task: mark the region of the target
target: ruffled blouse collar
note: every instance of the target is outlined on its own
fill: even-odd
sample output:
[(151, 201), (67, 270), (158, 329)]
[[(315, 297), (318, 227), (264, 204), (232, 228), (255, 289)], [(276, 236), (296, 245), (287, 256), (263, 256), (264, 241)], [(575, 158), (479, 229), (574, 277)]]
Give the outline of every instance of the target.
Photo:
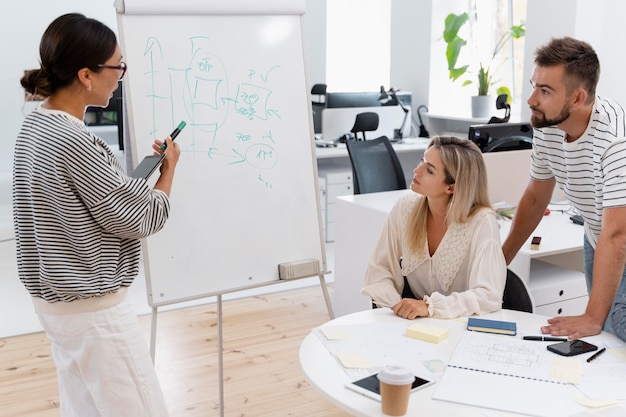
[[(453, 223), (449, 225), (446, 232), (435, 253), (431, 257), (426, 243), (420, 252), (408, 251), (409, 245), (406, 232), (404, 234), (402, 261), (402, 272), (404, 276), (408, 276), (425, 262), (430, 261), (436, 278), (440, 287), (445, 291), (450, 287), (466, 257), (470, 246), (474, 225), (489, 213), (489, 209), (482, 209), (473, 215), (466, 223)], [(409, 219), (416, 202), (416, 198), (407, 198), (402, 201), (400, 223), (401, 230), (407, 230)]]

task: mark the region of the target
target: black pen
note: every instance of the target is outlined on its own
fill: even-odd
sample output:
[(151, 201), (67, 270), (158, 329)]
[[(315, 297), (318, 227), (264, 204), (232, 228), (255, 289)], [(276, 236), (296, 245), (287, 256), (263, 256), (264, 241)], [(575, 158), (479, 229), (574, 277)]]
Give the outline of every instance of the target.
[(525, 336), (524, 335), (523, 340), (540, 341), (558, 341), (563, 342), (569, 340), (566, 338), (555, 337), (547, 336)]
[(603, 348), (588, 358), (587, 361), (588, 363), (594, 360), (604, 352), (606, 351), (606, 348)]

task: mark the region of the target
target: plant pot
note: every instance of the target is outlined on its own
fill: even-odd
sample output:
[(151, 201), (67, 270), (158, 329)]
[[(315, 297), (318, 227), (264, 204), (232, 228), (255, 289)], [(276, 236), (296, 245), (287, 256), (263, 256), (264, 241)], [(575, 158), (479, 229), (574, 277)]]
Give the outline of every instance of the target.
[(471, 102), (472, 118), (488, 118), (494, 115), (496, 109), (495, 107), (496, 97), (492, 96), (484, 95), (471, 96)]

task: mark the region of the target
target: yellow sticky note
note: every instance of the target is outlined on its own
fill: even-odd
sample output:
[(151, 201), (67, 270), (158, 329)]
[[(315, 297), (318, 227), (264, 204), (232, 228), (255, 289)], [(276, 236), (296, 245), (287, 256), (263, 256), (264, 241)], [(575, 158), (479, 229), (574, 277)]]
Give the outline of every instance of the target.
[(610, 353), (621, 360), (626, 362), (626, 348), (613, 348), (608, 350)]
[(573, 398), (574, 401), (584, 406), (591, 408), (596, 408), (605, 407), (619, 403), (619, 401), (612, 399), (594, 399), (580, 395), (582, 396), (577, 396)]
[(350, 338), (350, 334), (343, 327), (337, 326), (326, 326), (319, 329), (323, 333), (327, 340), (345, 340)]
[(409, 337), (434, 343), (438, 343), (444, 340), (448, 337), (448, 329), (427, 325), (419, 323), (415, 323), (406, 328), (406, 335)]
[(351, 353), (341, 352), (337, 352), (336, 355), (343, 367), (348, 368), (367, 368), (371, 367), (371, 366), (367, 359), (363, 355)]
[(574, 358), (564, 358), (556, 357), (553, 362), (550, 371), (550, 378), (560, 382), (575, 384), (579, 384), (581, 382), (583, 371), (583, 365), (581, 361), (577, 360), (571, 360)]

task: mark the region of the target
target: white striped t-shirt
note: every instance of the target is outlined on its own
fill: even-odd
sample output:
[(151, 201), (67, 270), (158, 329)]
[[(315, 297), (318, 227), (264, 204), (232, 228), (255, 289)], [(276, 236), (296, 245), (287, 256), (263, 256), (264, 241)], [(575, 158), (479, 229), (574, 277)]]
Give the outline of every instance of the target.
[(13, 186), (14, 222), (19, 277), (31, 295), (50, 302), (69, 301), (105, 295), (130, 285), (138, 273), (140, 253), (140, 239), (158, 231), (162, 228), (169, 214), (169, 201), (165, 193), (150, 188), (145, 180), (128, 178), (121, 165), (106, 143), (88, 131), (83, 122), (64, 112), (48, 110), (40, 107), (26, 117), (17, 138), (14, 155)]
[(558, 185), (571, 203), (584, 218), (586, 235), (594, 249), (601, 230), (603, 208), (626, 206), (626, 124), (624, 108), (615, 101), (596, 97), (588, 127), (582, 136), (574, 142), (565, 142), (565, 132), (555, 127), (535, 129), (533, 139), (534, 143), (531, 161), (531, 178), (538, 180), (556, 179)]

